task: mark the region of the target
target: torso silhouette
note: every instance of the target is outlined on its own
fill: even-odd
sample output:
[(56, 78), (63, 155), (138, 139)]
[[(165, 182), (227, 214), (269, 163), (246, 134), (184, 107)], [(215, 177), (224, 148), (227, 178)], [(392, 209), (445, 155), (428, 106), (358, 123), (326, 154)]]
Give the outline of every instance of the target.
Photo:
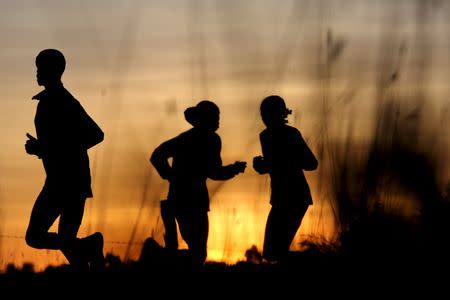
[(274, 206), (297, 206), (305, 204), (312, 204), (311, 196), (309, 187), (302, 169), (309, 170), (314, 170), (317, 166), (317, 161), (313, 154), (307, 145), (299, 131), (295, 128), (287, 125), (281, 125), (273, 128), (268, 128), (261, 132), (260, 137), (263, 155), (271, 178), (271, 199), (270, 203)]
[(221, 149), (221, 140), (218, 134), (214, 132), (193, 128), (166, 142), (167, 149), (173, 158), (168, 199), (173, 202), (176, 209), (183, 209), (209, 211), (209, 197), (206, 182), (207, 177), (215, 178), (220, 175), (222, 164), (220, 153)]
[(32, 98), (39, 101), (35, 117), (35, 127), (41, 150), (41, 157), (47, 176), (44, 188), (53, 191), (59, 191), (73, 195), (78, 195), (82, 197), (92, 197), (90, 170), (87, 149), (101, 141), (103, 138), (103, 133), (97, 125), (87, 114), (80, 104), (62, 85), (49, 90), (44, 90)]

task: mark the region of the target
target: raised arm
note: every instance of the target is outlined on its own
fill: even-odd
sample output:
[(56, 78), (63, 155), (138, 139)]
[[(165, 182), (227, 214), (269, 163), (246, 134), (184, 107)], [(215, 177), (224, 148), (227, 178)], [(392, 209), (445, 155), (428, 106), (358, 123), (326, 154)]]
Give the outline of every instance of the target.
[(173, 157), (176, 142), (175, 138), (170, 140), (163, 143), (154, 150), (150, 158), (151, 163), (157, 171), (160, 176), (164, 179), (169, 180), (171, 175), (172, 168), (167, 160), (171, 157)]

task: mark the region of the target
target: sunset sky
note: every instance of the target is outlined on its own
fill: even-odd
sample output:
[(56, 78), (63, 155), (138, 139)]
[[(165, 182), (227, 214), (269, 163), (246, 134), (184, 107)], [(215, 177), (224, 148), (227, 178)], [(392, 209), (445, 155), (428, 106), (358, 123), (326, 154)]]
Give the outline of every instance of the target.
[[(282, 96), (294, 113), (289, 118), (290, 124), (300, 129), (313, 152), (317, 153), (325, 98), (329, 115), (328, 134), (335, 143), (342, 142), (344, 133), (352, 123), (354, 140), (363, 145), (372, 135), (379, 86), (395, 73), (399, 76), (394, 91), (405, 99), (424, 95), (424, 127), (449, 126), (439, 122), (449, 110), (450, 40), (450, 5), (449, 1), (405, 0), (318, 0), (153, 0), (143, 1), (94, 0), (16, 0), (0, 2), (0, 92), (2, 149), (0, 153), (0, 270), (10, 263), (33, 262), (39, 270), (49, 264), (66, 263), (59, 251), (34, 250), (25, 244), (24, 236), (32, 206), (43, 184), (45, 174), (40, 160), (25, 153), (24, 146), (27, 131), (35, 136), (34, 118), (37, 102), (30, 99), (42, 89), (37, 85), (34, 59), (41, 49), (54, 48), (63, 51), (67, 62), (62, 80), (65, 86), (79, 101), (105, 132), (105, 141), (90, 150), (94, 197), (88, 200), (79, 237), (101, 230), (105, 238), (105, 251), (133, 259), (138, 258), (142, 241), (151, 236), (162, 244), (163, 227), (159, 215), (159, 201), (167, 195), (167, 184), (157, 174), (148, 161), (155, 146), (191, 127), (183, 118), (183, 110), (206, 98), (213, 101), (221, 108), (222, 159), (226, 165), (240, 159), (248, 162), (247, 172), (227, 182), (208, 182), (211, 197), (210, 228), (207, 259), (230, 262), (243, 259), (245, 250), (254, 245), (261, 249), (269, 206), (269, 178), (256, 173), (251, 167), (252, 157), (261, 153), (258, 136), (263, 127), (259, 114), (259, 102), (271, 93)], [(311, 235), (333, 241), (337, 231), (326, 192), (319, 190), (317, 171), (306, 173), (312, 191), (314, 205), (309, 209), (292, 247), (297, 250), (303, 237)], [(444, 129), (437, 139), (448, 146), (448, 130)], [(443, 183), (449, 178), (449, 167), (442, 174)], [(408, 102), (412, 110), (420, 99)]]

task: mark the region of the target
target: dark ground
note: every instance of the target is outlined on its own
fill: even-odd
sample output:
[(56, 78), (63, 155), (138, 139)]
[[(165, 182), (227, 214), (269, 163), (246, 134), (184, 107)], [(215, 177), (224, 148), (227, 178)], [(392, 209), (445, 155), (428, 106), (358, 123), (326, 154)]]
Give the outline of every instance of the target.
[(369, 251), (362, 251), (358, 253), (347, 251), (324, 252), (314, 249), (304, 252), (292, 252), (286, 260), (276, 264), (256, 263), (250, 259), (232, 265), (208, 262), (200, 269), (192, 269), (186, 264), (184, 253), (174, 256), (151, 243), (147, 253), (142, 253), (139, 261), (123, 263), (116, 256), (108, 255), (106, 268), (100, 271), (76, 272), (66, 265), (48, 268), (43, 272), (11, 269), (0, 275), (0, 287), (5, 293), (42, 295), (52, 295), (61, 298), (76, 296), (91, 298), (95, 295), (130, 296), (167, 298), (172, 297), (198, 298), (257, 296), (266, 298), (273, 294), (277, 298), (301, 298), (306, 295), (317, 297), (363, 298), (380, 297), (388, 299), (396, 294), (403, 299), (407, 296), (425, 295), (429, 298), (439, 297), (445, 300), (450, 294), (450, 276), (449, 261), (441, 255), (421, 255), (414, 251), (401, 253), (395, 252), (384, 253)]

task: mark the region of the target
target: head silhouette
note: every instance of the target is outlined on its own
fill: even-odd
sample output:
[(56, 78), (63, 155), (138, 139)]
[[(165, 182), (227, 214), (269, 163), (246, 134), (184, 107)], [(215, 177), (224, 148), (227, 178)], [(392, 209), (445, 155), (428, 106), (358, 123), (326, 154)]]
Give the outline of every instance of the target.
[(65, 64), (66, 64), (64, 56), (61, 52), (55, 49), (45, 49), (40, 52), (37, 56), (35, 61), (37, 69), (37, 81), (39, 85), (44, 86), (49, 86), (56, 83), (60, 82), (63, 73), (65, 69)]
[(287, 119), (288, 114), (292, 114), (292, 111), (286, 108), (285, 101), (280, 96), (272, 95), (265, 98), (262, 102), (260, 108), (262, 120), (267, 127), (270, 127), (282, 125), (288, 122)]
[(184, 113), (186, 120), (195, 128), (207, 130), (216, 131), (219, 127), (219, 121), (220, 111), (217, 105), (211, 101), (207, 100), (204, 100), (199, 102), (196, 106), (187, 108)]

